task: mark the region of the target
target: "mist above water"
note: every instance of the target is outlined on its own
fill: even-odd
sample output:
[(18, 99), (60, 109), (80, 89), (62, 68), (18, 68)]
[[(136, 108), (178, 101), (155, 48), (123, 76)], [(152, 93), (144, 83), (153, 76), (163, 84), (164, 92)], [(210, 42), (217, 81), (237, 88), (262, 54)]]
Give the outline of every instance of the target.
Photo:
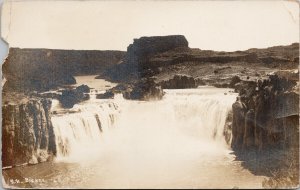
[[(233, 164), (234, 157), (224, 139), (223, 135), (226, 118), (236, 97), (236, 93), (229, 93), (230, 89), (221, 89), (207, 87), (203, 88), (178, 90), (167, 90), (163, 100), (157, 101), (134, 101), (126, 100), (119, 96), (112, 100), (100, 100), (92, 99), (73, 108), (79, 112), (53, 116), (52, 120), (57, 141), (57, 162), (63, 162), (80, 163), (84, 169), (88, 168), (91, 173), (85, 185), (79, 183), (78, 187), (109, 188), (151, 188), (216, 187), (231, 188), (239, 182), (235, 179), (237, 177), (236, 168)], [(215, 180), (225, 177), (229, 182)], [(247, 179), (247, 183), (243, 182), (244, 186), (254, 181)], [(97, 120), (99, 118), (101, 129)], [(81, 173), (85, 178), (87, 174)]]
[(166, 94), (163, 100), (159, 101), (144, 102), (138, 101), (130, 101), (120, 98), (110, 101), (99, 101), (95, 100), (79, 105), (74, 108), (77, 112), (59, 115), (52, 117), (52, 121), (57, 143), (57, 158), (69, 161), (80, 160), (80, 157), (88, 156), (84, 153), (93, 153), (94, 156), (106, 149), (112, 149), (117, 146), (117, 149), (131, 151), (137, 143), (142, 146), (145, 151), (151, 151), (151, 155), (156, 152), (161, 155), (178, 152), (172, 150), (172, 147), (179, 147), (184, 148), (187, 153), (190, 149), (193, 154), (195, 149), (204, 152), (221, 152), (228, 149), (223, 136), (225, 122), (228, 114), (235, 99), (236, 95), (232, 93), (224, 96), (224, 91), (213, 89), (166, 90)]

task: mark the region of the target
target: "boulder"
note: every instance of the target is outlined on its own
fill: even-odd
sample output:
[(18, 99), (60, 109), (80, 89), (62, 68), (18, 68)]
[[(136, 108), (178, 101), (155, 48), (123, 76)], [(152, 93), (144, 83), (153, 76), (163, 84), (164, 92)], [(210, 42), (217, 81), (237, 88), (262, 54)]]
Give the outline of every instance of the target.
[(76, 86), (76, 91), (83, 93), (90, 93), (90, 88), (86, 85), (82, 84), (84, 85), (81, 85), (77, 87)]
[(114, 98), (114, 94), (112, 90), (107, 90), (106, 92), (102, 94), (98, 94), (96, 95), (96, 99), (110, 99)]
[(29, 165), (33, 165), (38, 164), (38, 160), (35, 155), (32, 155), (32, 157), (28, 162)]
[(90, 98), (89, 94), (85, 94), (82, 90), (84, 89), (82, 88), (78, 88), (74, 89), (69, 89), (63, 90), (61, 96), (60, 95), (59, 100), (61, 104), (64, 108), (71, 108), (76, 104), (82, 101), (87, 100)]
[(161, 84), (162, 88), (167, 89), (178, 89), (193, 88), (197, 88), (197, 82), (193, 77), (186, 75), (175, 75), (173, 78), (166, 81), (163, 81), (159, 84)]
[(229, 85), (230, 88), (234, 88), (236, 84), (240, 82), (241, 81), (240, 77), (236, 76), (234, 76), (231, 80), (230, 84)]
[(124, 98), (128, 99), (139, 100), (159, 100), (163, 98), (164, 93), (160, 85), (156, 84), (154, 81), (154, 80), (148, 78), (148, 79), (141, 80), (141, 81), (133, 85), (133, 86), (132, 90), (127, 91), (124, 93), (123, 94)]
[(49, 156), (48, 152), (44, 150), (40, 150), (42, 151), (39, 151), (37, 159), (39, 163), (46, 162), (48, 160)]

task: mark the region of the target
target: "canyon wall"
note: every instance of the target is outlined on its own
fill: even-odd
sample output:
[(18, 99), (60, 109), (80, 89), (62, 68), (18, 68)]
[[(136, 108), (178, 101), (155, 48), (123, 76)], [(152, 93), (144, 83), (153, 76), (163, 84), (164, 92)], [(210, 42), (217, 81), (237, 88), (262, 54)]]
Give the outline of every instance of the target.
[(30, 49), (10, 48), (8, 57), (6, 59), (2, 67), (4, 76), (7, 81), (4, 86), (4, 90), (28, 91), (33, 90), (42, 91), (51, 89), (61, 85), (75, 84), (76, 82), (73, 76), (76, 75), (85, 75), (98, 74), (107, 68), (115, 64), (117, 64), (124, 58), (125, 52), (119, 51), (109, 51), (87, 50), (66, 50), (44, 49)]
[(299, 84), (297, 84), (299, 72), (296, 73), (286, 72), (287, 74), (281, 76), (277, 74), (271, 75), (268, 79), (260, 80), (256, 83), (253, 82), (244, 84), (242, 88), (238, 87), (239, 94), (239, 98), (233, 105), (233, 115), (232, 132), (233, 136), (232, 143), (232, 148), (236, 150), (241, 149), (245, 150), (253, 148), (260, 151), (272, 148), (273, 147), (285, 149), (294, 146), (298, 146), (299, 118)]
[[(280, 147), (285, 148), (293, 146), (298, 147), (299, 121), (299, 90), (296, 84), (299, 80), (298, 73), (289, 73), (279, 72), (265, 80), (268, 72), (281, 69), (294, 69), (298, 67), (299, 57), (299, 42), (288, 46), (279, 46), (263, 49), (250, 49), (245, 51), (227, 52), (219, 52), (207, 50), (193, 49), (188, 47), (188, 42), (183, 35), (169, 36), (143, 37), (135, 40), (127, 49), (127, 53), (119, 51), (58, 50), (40, 49), (27, 49), (11, 48), (8, 57), (3, 66), (3, 72), (7, 81), (4, 87), (3, 122), (3, 166), (13, 165), (31, 162), (43, 161), (51, 155), (56, 153), (53, 130), (49, 117), (50, 101), (39, 98), (31, 98), (20, 103), (19, 101), (6, 102), (5, 99), (17, 99), (10, 91), (45, 91), (63, 85), (75, 83), (74, 75), (97, 74), (102, 78), (122, 83), (98, 97), (112, 97), (116, 93), (122, 93), (125, 98), (142, 100), (161, 99), (163, 95), (163, 88), (175, 89), (182, 88), (194, 88), (200, 85), (208, 84), (218, 87), (226, 87), (235, 88), (241, 97), (233, 104), (232, 124), (230, 127), (232, 131), (232, 149), (237, 150), (247, 150), (252, 149), (261, 151), (274, 147)], [(60, 98), (64, 101), (67, 107), (71, 107), (81, 99), (86, 99), (84, 92), (77, 93), (73, 90), (65, 90)]]
[(50, 118), (51, 99), (31, 99), (29, 100), (20, 102), (16, 104), (11, 103), (7, 103), (2, 106), (2, 167), (21, 165), (22, 164), (34, 164), (46, 161), (52, 158), (52, 156), (56, 154), (55, 138)]
[(237, 160), (243, 161), (243, 166), (252, 172), (258, 175), (266, 175), (271, 178), (264, 180), (263, 185), (264, 188), (278, 188), (287, 187), (294, 188), (299, 186), (299, 70), (290, 71), (282, 70), (269, 76), (268, 79), (245, 83), (244, 80), (236, 84), (236, 89), (239, 93), (237, 100), (232, 107), (233, 111), (232, 126), (232, 141), (231, 146), (237, 156)]

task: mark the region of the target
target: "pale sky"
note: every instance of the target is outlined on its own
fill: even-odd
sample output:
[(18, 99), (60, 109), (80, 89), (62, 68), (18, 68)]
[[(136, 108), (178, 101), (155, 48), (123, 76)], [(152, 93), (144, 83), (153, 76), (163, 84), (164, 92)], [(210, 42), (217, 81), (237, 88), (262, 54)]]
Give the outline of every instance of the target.
[(228, 51), (243, 50), (251, 48), (262, 48), (277, 45), (286, 45), (299, 41), (299, 4), (295, 1), (195, 1), (82, 1), (19, 1), (8, 1), (4, 4), (2, 12), (1, 29), (2, 36), (12, 47), (33, 48), (78, 49), (121, 50), (126, 50), (127, 46), (133, 42), (133, 38), (138, 38), (142, 36), (169, 35), (180, 34), (185, 35), (191, 47), (196, 48)]

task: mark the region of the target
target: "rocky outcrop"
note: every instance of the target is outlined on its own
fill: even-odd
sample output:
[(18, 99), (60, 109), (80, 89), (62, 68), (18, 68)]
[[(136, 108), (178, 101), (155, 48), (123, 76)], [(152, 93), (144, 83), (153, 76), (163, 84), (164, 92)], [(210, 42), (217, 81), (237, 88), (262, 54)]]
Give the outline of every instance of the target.
[(147, 80), (143, 80), (133, 85), (133, 86), (132, 90), (128, 92), (123, 94), (124, 98), (128, 99), (137, 100), (159, 100), (163, 98), (164, 93), (160, 85), (156, 84), (153, 79), (145, 79)]
[(163, 81), (160, 83), (162, 87), (162, 88), (167, 89), (180, 89), (191, 88), (195, 88), (199, 85), (197, 85), (197, 79), (196, 81), (193, 77), (185, 75), (175, 75), (173, 78), (165, 81)]
[(107, 78), (112, 81), (122, 82), (126, 81), (127, 82), (135, 82), (141, 78), (145, 78), (150, 77), (158, 73), (158, 64), (150, 60), (155, 56), (155, 55), (173, 50), (178, 49), (188, 50), (188, 42), (184, 36), (180, 35), (173, 35), (169, 36), (162, 36), (142, 37), (138, 39), (134, 39), (134, 42), (127, 47), (127, 51), (124, 62), (111, 68), (107, 69), (101, 77)]
[(96, 99), (110, 99), (114, 98), (114, 94), (115, 95), (113, 91), (111, 90), (107, 90), (105, 93), (99, 94), (96, 95)]
[(262, 184), (264, 188), (293, 188), (299, 185), (299, 93), (299, 72), (281, 70), (281, 71), (274, 73), (267, 79), (254, 82), (241, 81), (235, 85), (235, 90), (239, 93), (239, 97), (232, 107), (233, 111), (232, 132), (232, 138), (231, 145), (233, 150), (235, 151), (236, 159), (242, 161), (242, 165), (256, 175), (264, 175), (271, 178), (264, 180)]
[(295, 43), (288, 46), (277, 46), (264, 49), (251, 49), (244, 51), (226, 52), (222, 52), (207, 50), (202, 50), (194, 48), (177, 48), (171, 49), (165, 52), (161, 52), (151, 56), (151, 57), (148, 61), (149, 65), (158, 66), (156, 67), (178, 64), (195, 63), (199, 64), (204, 63), (216, 63), (222, 65), (229, 63), (253, 64), (258, 63), (267, 67), (276, 67), (280, 66), (282, 68), (296, 68), (298, 64), (299, 50), (299, 43)]
[(58, 98), (61, 104), (64, 108), (72, 108), (74, 105), (75, 104), (85, 100), (88, 100), (89, 98), (89, 94), (86, 94), (90, 92), (90, 88), (86, 85), (82, 85), (80, 86), (79, 86), (74, 89), (69, 89), (63, 90), (61, 96)]
[(279, 46), (262, 49), (250, 49), (245, 51), (225, 52), (197, 49), (188, 47), (188, 43), (184, 36), (178, 35), (174, 36), (162, 36), (144, 37), (134, 40), (133, 44), (129, 45), (127, 49), (127, 53), (123, 62), (105, 71), (101, 77), (114, 82), (119, 82), (134, 83), (144, 78), (155, 77), (159, 79), (155, 82), (160, 82), (173, 78), (174, 74), (181, 74), (190, 76), (208, 85), (224, 88), (235, 88), (235, 84), (239, 83), (239, 81), (232, 81), (236, 76), (243, 80), (255, 81), (265, 77), (268, 72), (274, 71), (274, 69), (294, 69), (298, 67), (299, 53), (299, 43), (295, 43), (287, 46)]
[(89, 86), (82, 84), (84, 85), (81, 85), (77, 87), (76, 86), (76, 91), (83, 93), (90, 93), (90, 89)]
[(3, 116), (2, 125), (2, 167), (15, 166), (23, 164), (34, 164), (46, 161), (56, 154), (55, 138), (50, 118), (51, 99), (32, 99), (19, 104), (4, 104), (2, 108), (2, 118)]
[(243, 88), (238, 89), (240, 97), (238, 99), (232, 106), (233, 112), (232, 135), (233, 133), (232, 148), (236, 150), (243, 149), (243, 150), (250, 149), (255, 149), (261, 151), (272, 147), (281, 148), (287, 148), (293, 146), (298, 142), (299, 120), (299, 92), (295, 91), (296, 81), (290, 78), (288, 79), (284, 77), (279, 77), (275, 74), (270, 76), (268, 80), (258, 81), (255, 85), (251, 83), (246, 84)]
[(143, 79), (140, 81), (136, 83), (128, 83), (120, 84), (115, 87), (108, 90), (104, 93), (103, 94), (99, 94), (95, 97), (98, 99), (108, 99), (113, 98), (115, 94), (122, 94), (125, 99), (136, 100), (161, 100), (164, 94), (162, 87), (159, 84), (155, 83), (154, 79), (150, 78), (146, 78), (148, 79)]
[(152, 56), (156, 54), (168, 51), (173, 49), (180, 48), (184, 48), (182, 47), (188, 48), (188, 42), (184, 36), (180, 35), (175, 35), (171, 36), (158, 36), (146, 37), (142, 37), (138, 39), (134, 39), (134, 42), (128, 46), (127, 51), (126, 58), (126, 62), (130, 64), (149, 64), (148, 62), (151, 57)]
[(99, 74), (105, 69), (113, 65), (119, 63), (123, 58), (126, 52), (118, 51), (105, 51), (83, 50), (64, 50), (42, 49), (28, 49), (10, 48), (8, 57), (6, 59), (2, 67), (4, 76), (7, 81), (4, 86), (4, 90), (25, 91), (37, 90), (38, 91), (44, 91), (64, 85), (75, 84), (76, 82), (73, 76), (78, 75)]
[(281, 69), (286, 68), (297, 68), (299, 64), (299, 43), (293, 43), (293, 44), (286, 46), (275, 46), (263, 49), (259, 49), (253, 48), (245, 51), (245, 52), (250, 53), (254, 53), (257, 55), (259, 62), (269, 67), (276, 67), (280, 66)]

